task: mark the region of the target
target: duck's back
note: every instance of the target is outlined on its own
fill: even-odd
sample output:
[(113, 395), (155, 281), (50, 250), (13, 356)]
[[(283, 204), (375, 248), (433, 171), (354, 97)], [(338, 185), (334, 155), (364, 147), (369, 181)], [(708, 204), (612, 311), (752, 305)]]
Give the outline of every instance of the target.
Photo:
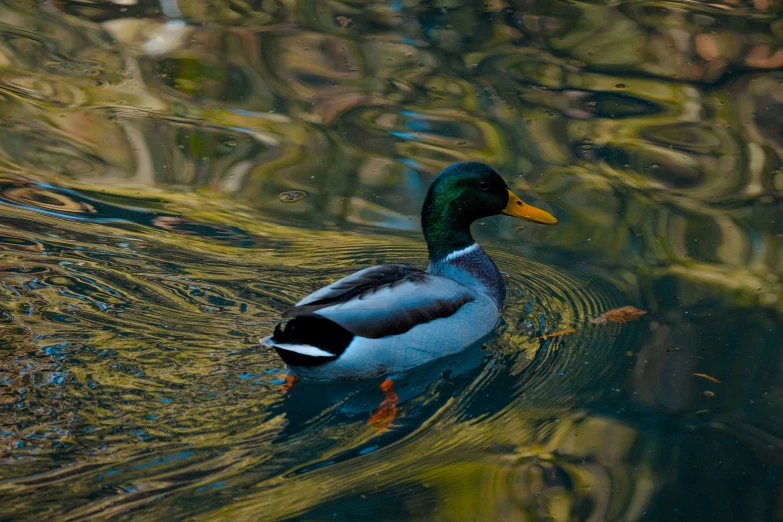
[(276, 349), (286, 363), (302, 376), (327, 379), (360, 377), (401, 371), (439, 357), (461, 350), (490, 331), (496, 322), (499, 311), (495, 302), (486, 295), (455, 280), (403, 265), (383, 265), (363, 270), (335, 282), (307, 296), (285, 314), (292, 318), (284, 328), (278, 326), (273, 336), (263, 342)]

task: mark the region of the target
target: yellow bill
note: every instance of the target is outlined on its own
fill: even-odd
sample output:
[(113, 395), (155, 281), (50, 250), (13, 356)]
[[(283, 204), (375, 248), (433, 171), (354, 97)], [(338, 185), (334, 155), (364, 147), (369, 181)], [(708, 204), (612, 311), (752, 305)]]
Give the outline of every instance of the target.
[(520, 218), (537, 223), (544, 224), (553, 225), (558, 223), (557, 218), (551, 214), (543, 210), (527, 204), (509, 190), (508, 193), (508, 204), (501, 212), (502, 214)]

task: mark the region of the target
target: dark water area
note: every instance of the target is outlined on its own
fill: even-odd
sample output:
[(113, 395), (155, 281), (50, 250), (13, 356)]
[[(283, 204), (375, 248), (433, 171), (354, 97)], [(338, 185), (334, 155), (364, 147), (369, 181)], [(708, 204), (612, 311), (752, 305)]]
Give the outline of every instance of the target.
[[(783, 519), (783, 3), (774, 0), (658, 1), (382, 1), (196, 0), (4, 0), (0, 10), (0, 520), (249, 520), (770, 521)], [(283, 362), (257, 341), (270, 333), (283, 310), (320, 286), (359, 269), (381, 263), (428, 263), (418, 217), (427, 186), (442, 168), (463, 160), (488, 162), (527, 201), (557, 215), (561, 224), (548, 228), (497, 216), (474, 224), (474, 234), (507, 277), (508, 295), (500, 326), (483, 344), (417, 369), (398, 382), (399, 414), (387, 431), (367, 423), (384, 396), (377, 380), (352, 383), (297, 383), (288, 390)], [(648, 313), (632, 323), (597, 322), (602, 314), (627, 305)]]

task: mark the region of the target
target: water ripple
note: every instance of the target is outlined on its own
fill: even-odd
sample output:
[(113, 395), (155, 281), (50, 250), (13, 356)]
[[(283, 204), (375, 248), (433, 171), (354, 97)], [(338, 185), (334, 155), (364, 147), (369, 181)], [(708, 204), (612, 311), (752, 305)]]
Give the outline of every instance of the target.
[[(277, 228), (264, 243), (287, 242), (286, 251), (267, 250), (227, 244), (225, 252), (202, 250), (200, 241), (222, 244), (220, 238), (209, 234), (182, 235), (174, 253), (162, 240), (181, 231), (160, 225), (158, 210), (118, 206), (110, 197), (8, 178), (2, 185), (2, 201), (28, 215), (22, 234), (3, 229), (3, 249), (19, 258), (20, 268), (3, 271), (4, 313), (15, 348), (4, 353), (3, 386), (7, 400), (2, 429), (32, 456), (23, 474), (0, 483), (0, 490), (14, 491), (20, 515), (43, 487), (62, 505), (70, 505), (63, 494), (74, 481), (121, 492), (119, 496), (74, 506), (65, 519), (124, 513), (162, 497), (197, 490), (211, 491), (252, 481), (269, 481), (282, 474), (295, 481), (366, 460), (370, 446), (431, 445), (431, 435), (421, 429), (429, 422), (475, 425), (475, 420), (490, 415), (501, 419), (516, 402), (549, 397), (555, 408), (599, 376), (610, 351), (600, 349), (618, 328), (590, 326), (588, 318), (621, 302), (612, 287), (583, 272), (554, 267), (490, 249), (508, 278), (510, 298), (505, 316), (510, 318), (497, 338), (467, 357), (439, 363), (399, 384), (403, 411), (399, 428), (373, 443), (377, 435), (365, 423), (380, 398), (372, 383), (313, 392), (306, 384), (286, 395), (279, 388), (282, 364), (274, 355), (259, 348), (255, 340), (272, 326), (273, 317), (308, 291), (359, 267), (389, 261), (425, 265), (421, 243), (393, 237), (342, 234), (338, 244), (331, 233), (319, 232), (304, 240), (286, 240), (285, 228)], [(312, 438), (314, 430), (341, 431), (339, 438), (309, 448), (309, 457), (301, 454), (301, 442)], [(47, 469), (46, 459), (66, 451), (73, 464), (58, 473)], [(548, 333), (574, 327), (583, 333), (571, 343), (566, 336), (540, 339)], [(499, 381), (520, 378), (510, 394), (498, 397)], [(90, 235), (88, 221), (108, 226), (105, 236)], [(57, 234), (41, 233), (45, 223), (57, 224)], [(562, 372), (569, 372), (568, 386), (562, 386)], [(324, 270), (324, 252), (329, 255), (329, 268)], [(326, 401), (311, 401), (315, 392)], [(115, 227), (130, 222), (137, 228)], [(162, 239), (149, 232), (158, 229)]]
[[(780, 442), (780, 343), (783, 162), (780, 120), (783, 100), (780, 6), (770, 1), (567, 2), (561, 1), (331, 3), (227, 0), (155, 3), (112, 1), (0, 4), (0, 462), (0, 494), (5, 518), (105, 519), (176, 518), (286, 519), (369, 518), (394, 512), (400, 518), (569, 520), (719, 518), (736, 506), (736, 518), (768, 520), (779, 495), (772, 455)], [(256, 341), (269, 333), (281, 311), (320, 286), (362, 267), (389, 262), (428, 264), (418, 228), (421, 202), (434, 176), (447, 164), (463, 160), (487, 161), (527, 201), (557, 214), (559, 227), (520, 226), (500, 218), (479, 221), (474, 231), (505, 274), (509, 295), (500, 327), (484, 344), (418, 370), (397, 384), (399, 415), (390, 431), (378, 433), (366, 422), (383, 397), (376, 383), (298, 384), (285, 392), (283, 364)], [(630, 303), (649, 313), (633, 324), (593, 324), (589, 319)], [(308, 195), (291, 205), (280, 194)]]

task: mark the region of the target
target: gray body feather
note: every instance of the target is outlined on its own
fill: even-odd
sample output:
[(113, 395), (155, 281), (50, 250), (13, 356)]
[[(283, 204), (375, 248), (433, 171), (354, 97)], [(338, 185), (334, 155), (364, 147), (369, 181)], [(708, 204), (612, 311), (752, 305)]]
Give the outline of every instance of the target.
[[(291, 317), (318, 316), (332, 321), (356, 336), (338, 358), (313, 367), (292, 369), (301, 376), (316, 379), (357, 378), (399, 373), (424, 363), (462, 350), (490, 333), (497, 323), (505, 290), (500, 273), (486, 254), (475, 244), (431, 266), (425, 271), (401, 265), (384, 265), (365, 269), (337, 281), (307, 296), (285, 313)], [(266, 339), (264, 343), (274, 347), (274, 341)]]

